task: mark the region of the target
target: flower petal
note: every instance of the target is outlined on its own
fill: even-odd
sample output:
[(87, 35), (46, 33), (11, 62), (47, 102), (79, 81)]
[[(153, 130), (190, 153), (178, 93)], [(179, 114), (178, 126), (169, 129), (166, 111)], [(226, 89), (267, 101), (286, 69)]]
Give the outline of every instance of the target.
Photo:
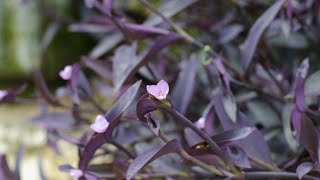
[(71, 169), (69, 173), (70, 173), (70, 177), (71, 176), (73, 180), (78, 180), (82, 175), (83, 177), (83, 172), (81, 170), (77, 169)]
[(157, 85), (158, 88), (163, 94), (165, 97), (169, 92), (169, 87), (168, 83), (164, 80), (160, 80)]
[(200, 129), (204, 129), (205, 128), (205, 124), (206, 120), (204, 117), (200, 117), (202, 118), (199, 118), (199, 120), (195, 122), (195, 126), (199, 128)]
[(157, 86), (155, 85), (147, 85), (146, 89), (147, 87), (147, 92), (152, 95), (156, 97), (157, 95), (158, 97), (159, 91), (159, 90)]
[(65, 68), (59, 72), (59, 76), (63, 79), (66, 80), (70, 80), (71, 79), (72, 71), (72, 66), (70, 65), (66, 66), (65, 67)]
[(8, 93), (6, 90), (0, 90), (0, 100), (2, 100)]
[(106, 118), (102, 115), (98, 115), (95, 120), (95, 122), (89, 127), (93, 130), (98, 133), (102, 133), (105, 132), (109, 125), (109, 123)]

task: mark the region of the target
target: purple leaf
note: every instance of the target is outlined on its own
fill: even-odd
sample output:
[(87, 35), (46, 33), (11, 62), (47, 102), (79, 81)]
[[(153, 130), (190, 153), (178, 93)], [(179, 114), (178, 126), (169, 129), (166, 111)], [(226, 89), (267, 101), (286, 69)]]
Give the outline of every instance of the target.
[(222, 90), (219, 88), (213, 92), (213, 95), (212, 100), (214, 107), (215, 111), (222, 126), (225, 130), (227, 130), (233, 128), (234, 124), (234, 123), (230, 117), (229, 116), (224, 107), (225, 107), (223, 102), (223, 98)]
[(194, 89), (195, 85), (196, 70), (197, 66), (197, 61), (195, 55), (192, 55), (190, 59), (183, 69), (179, 74), (179, 76), (172, 93), (173, 103), (176, 108), (181, 114), (185, 114), (190, 103), (191, 102)]
[(114, 0), (103, 0), (102, 7), (103, 5), (104, 12), (105, 12), (110, 16), (111, 16), (111, 12), (113, 1)]
[(105, 138), (103, 133), (95, 133), (91, 138), (89, 141), (86, 145), (84, 150), (80, 157), (79, 164), (79, 169), (83, 170), (87, 170), (86, 169), (90, 161), (93, 157), (97, 149), (101, 147), (103, 144), (107, 143), (106, 138)]
[(317, 128), (309, 118), (305, 116), (304, 115), (300, 122), (301, 130), (300, 136), (299, 140), (302, 145), (307, 149), (313, 161), (319, 161), (318, 156), (319, 137), (319, 132)]
[(105, 116), (108, 121), (114, 121), (114, 119), (118, 118), (129, 106), (132, 103), (136, 96), (138, 92), (139, 88), (141, 84), (141, 80), (139, 81), (138, 81), (128, 88), (126, 91), (114, 104), (107, 112)]
[(305, 94), (304, 90), (305, 84), (305, 79), (307, 75), (309, 67), (309, 60), (307, 59), (305, 59), (300, 65), (298, 69), (295, 77), (294, 88), (294, 98), (295, 102), (291, 115), (293, 127), (296, 133), (297, 140), (298, 139), (300, 139), (300, 135), (301, 135), (300, 131), (301, 127), (300, 126), (301, 122), (301, 118), (302, 112), (306, 111), (307, 109), (307, 107), (305, 103)]
[(156, 54), (162, 49), (172, 43), (182, 38), (180, 35), (172, 33), (170, 33), (170, 34), (159, 37), (153, 45), (147, 50), (142, 54), (138, 56), (136, 54), (135, 56), (136, 50), (136, 45), (128, 46), (122, 46), (116, 50), (116, 53), (114, 58), (113, 59), (113, 69), (114, 75), (113, 79), (115, 84), (115, 89), (117, 90), (118, 89), (130, 78), (145, 64)]
[(127, 171), (126, 178), (128, 180), (132, 179), (137, 172), (142, 169), (142, 168), (158, 158), (164, 155), (177, 152), (180, 150), (180, 147), (177, 140), (173, 139), (175, 140), (172, 140), (163, 146), (153, 148), (146, 152), (145, 152), (137, 157), (130, 165)]
[(141, 80), (139, 81), (138, 81), (126, 90), (126, 91), (114, 104), (107, 112), (105, 116), (105, 118), (109, 121), (109, 125), (107, 129), (104, 133), (95, 133), (91, 138), (85, 147), (80, 157), (79, 166), (80, 169), (85, 170), (88, 165), (90, 161), (93, 157), (97, 149), (101, 147), (104, 144), (111, 141), (113, 131), (117, 124), (118, 124), (119, 118), (123, 112), (127, 109), (134, 99), (135, 98), (141, 84)]
[[(264, 137), (260, 131), (256, 130), (257, 131), (254, 131), (247, 137), (245, 139), (239, 140), (238, 145), (243, 148), (249, 158), (253, 158), (257, 159), (266, 163), (273, 164), (273, 162), (271, 158), (271, 154), (270, 149)], [(235, 126), (246, 126), (255, 127), (252, 123), (244, 114), (239, 112), (238, 115), (238, 124)]]
[(46, 113), (42, 113), (31, 119), (31, 122), (37, 123), (42, 126), (46, 128), (53, 129), (66, 129), (71, 127), (74, 125), (75, 121), (71, 113), (67, 112), (50, 112)]
[(218, 31), (219, 35), (219, 40), (218, 40), (220, 44), (224, 44), (228, 43), (238, 36), (243, 30), (243, 26), (238, 24), (231, 24), (233, 25), (229, 25), (224, 27), (220, 30)]
[(236, 166), (243, 168), (251, 168), (249, 161), (249, 160), (246, 154), (242, 148), (238, 146), (236, 146), (232, 145), (234, 146), (229, 146), (226, 148), (226, 152), (228, 156)]
[(308, 72), (309, 66), (309, 59), (305, 59), (300, 65), (297, 71), (295, 81), (295, 86), (294, 90), (295, 98), (295, 102), (297, 106), (300, 111), (305, 111), (306, 109), (305, 98), (304, 89), (304, 85), (306, 77)]
[(113, 32), (108, 34), (102, 39), (99, 42), (91, 51), (89, 54), (89, 57), (92, 58), (96, 59), (100, 57), (101, 56), (106, 53), (113, 48), (122, 41), (124, 37), (122, 33), (120, 32)]
[(230, 77), (231, 77), (227, 71), (226, 70), (224, 66), (222, 60), (223, 62), (223, 60), (222, 56), (218, 55), (214, 62), (215, 65), (219, 72), (223, 77), (224, 82), (228, 90), (231, 91), (230, 86)]
[[(176, 0), (172, 0), (170, 1), (165, 1), (165, 3), (161, 6), (159, 10), (165, 17), (169, 18), (173, 16), (189, 6), (193, 4), (199, 0), (182, 0), (184, 1)], [(155, 14), (151, 16), (143, 23), (146, 25), (152, 26), (155, 25), (159, 24), (163, 22), (163, 19), (156, 14)]]
[(147, 114), (146, 117), (148, 126), (156, 136), (158, 136), (160, 129), (160, 121), (152, 116), (151, 112), (150, 114)]
[[(286, 104), (283, 109), (282, 112), (282, 123), (284, 134), (284, 136), (290, 149), (294, 152), (296, 152), (298, 147), (298, 143), (296, 139), (294, 138), (293, 133), (291, 127), (291, 112), (293, 107), (292, 103), (290, 104)], [(298, 122), (300, 122), (299, 120)]]
[[(215, 135), (211, 137), (213, 141), (217, 143), (220, 146), (222, 146), (228, 143), (236, 141), (243, 139), (247, 137), (257, 129), (253, 127), (239, 127), (241, 128), (232, 129)], [(202, 139), (197, 139), (199, 136), (193, 132), (189, 131), (184, 131), (186, 132), (184, 133), (188, 132), (188, 137), (191, 137), (195, 139), (191, 141), (193, 145), (191, 146), (195, 147), (201, 145), (203, 145)], [(195, 141), (197, 140), (198, 142)], [(193, 133), (195, 134), (192, 134)], [(195, 142), (197, 143), (194, 143)], [(199, 143), (200, 142), (202, 143)]]
[(155, 27), (148, 26), (144, 25), (135, 24), (127, 22), (123, 22), (122, 25), (125, 31), (127, 36), (129, 36), (130, 39), (135, 40), (140, 40), (151, 36), (166, 35), (170, 33), (169, 31)]
[(302, 179), (302, 177), (311, 171), (312, 171), (313, 167), (314, 169), (314, 164), (310, 162), (303, 162), (305, 163), (301, 163), (298, 167), (297, 166), (296, 173), (299, 179)]
[(51, 93), (45, 81), (41, 71), (40, 70), (36, 70), (34, 74), (34, 81), (35, 85), (39, 91), (40, 94), (43, 99), (45, 100), (50, 104), (54, 106), (59, 106), (61, 105), (56, 98)]
[(81, 68), (79, 64), (74, 64), (73, 63), (72, 68), (71, 78), (69, 82), (69, 86), (71, 93), (71, 97), (74, 104), (79, 105), (80, 103), (79, 95), (78, 91), (78, 87), (80, 75), (81, 69), (79, 68)]
[[(272, 163), (271, 155), (270, 150), (262, 134), (258, 131), (253, 131), (247, 138), (243, 139), (236, 143), (241, 147), (242, 147), (248, 156), (248, 157), (252, 157), (260, 160), (267, 163)], [(249, 121), (245, 115), (240, 112), (237, 113), (237, 121), (238, 122), (234, 123), (227, 114), (222, 102), (222, 94), (221, 89), (216, 89), (213, 95), (213, 99), (212, 99), (216, 113), (224, 130), (229, 130), (231, 129), (245, 126), (254, 127), (254, 125)]]
[(10, 171), (6, 158), (6, 156), (1, 154), (0, 155), (0, 179), (7, 180), (12, 180), (16, 179), (14, 178), (14, 174)]
[(185, 128), (184, 131), (184, 135), (187, 142), (190, 147), (194, 146), (198, 144), (204, 140), (197, 134), (192, 130), (189, 128)]
[(257, 19), (255, 23), (251, 28), (249, 33), (246, 39), (242, 45), (241, 46), (241, 59), (244, 66), (244, 68), (246, 71), (251, 62), (255, 51), (257, 47), (259, 40), (261, 37), (263, 33), (273, 20), (276, 16), (281, 8), (285, 0), (280, 0), (278, 1), (277, 1), (269, 8)]
[(146, 124), (148, 124), (147, 118), (145, 116), (149, 113), (156, 110), (164, 108), (167, 108), (167, 106), (160, 101), (149, 97), (149, 94), (143, 94), (145, 95), (141, 96), (137, 103), (136, 110), (138, 119)]
[(305, 88), (304, 86), (305, 91), (305, 95), (308, 96), (319, 96), (320, 94), (320, 70), (317, 71), (308, 77), (305, 82)]
[(89, 68), (107, 80), (112, 80), (112, 74), (107, 65), (107, 61), (100, 60), (96, 60), (88, 58), (83, 58), (83, 60), (82, 62)]
[(88, 79), (87, 78), (85, 74), (81, 71), (80, 70), (79, 80), (78, 89), (80, 97), (85, 98), (83, 99), (92, 98), (93, 94), (93, 92), (91, 88), (91, 86)]
[(213, 136), (212, 137), (213, 140), (220, 145), (230, 142), (235, 141), (246, 138), (248, 136), (254, 131), (257, 129), (253, 127), (241, 127), (239, 128), (233, 129), (217, 134)]

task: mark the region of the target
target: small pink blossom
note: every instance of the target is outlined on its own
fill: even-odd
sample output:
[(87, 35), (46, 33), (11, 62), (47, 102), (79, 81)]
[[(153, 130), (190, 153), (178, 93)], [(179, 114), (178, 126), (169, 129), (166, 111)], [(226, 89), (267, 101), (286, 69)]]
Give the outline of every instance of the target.
[(98, 133), (102, 133), (105, 132), (109, 125), (109, 123), (106, 118), (102, 115), (98, 115), (95, 120), (95, 122), (89, 127), (93, 130)]
[(0, 90), (0, 100), (2, 100), (8, 93), (6, 90)]
[(71, 169), (69, 173), (70, 173), (70, 177), (71, 176), (73, 180), (77, 180), (82, 176), (84, 175), (83, 171), (82, 171), (79, 169)]
[(199, 128), (200, 129), (204, 129), (205, 128), (205, 124), (206, 120), (204, 117), (202, 117), (198, 119), (199, 120), (195, 122), (195, 126)]
[(147, 92), (155, 97), (160, 100), (166, 99), (166, 97), (169, 92), (169, 86), (167, 82), (163, 80), (162, 80), (160, 81), (159, 81), (157, 85), (147, 85)]
[(70, 65), (66, 66), (65, 67), (65, 68), (59, 72), (59, 76), (63, 79), (66, 80), (70, 80), (72, 75), (72, 66)]

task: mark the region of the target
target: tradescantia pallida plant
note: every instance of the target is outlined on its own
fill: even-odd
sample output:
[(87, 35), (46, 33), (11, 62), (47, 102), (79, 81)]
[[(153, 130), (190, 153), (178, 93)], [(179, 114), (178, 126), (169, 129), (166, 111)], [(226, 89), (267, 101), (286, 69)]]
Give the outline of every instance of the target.
[[(68, 29), (75, 32), (83, 32), (97, 39), (97, 45), (89, 52), (85, 52), (79, 61), (65, 67), (59, 74), (65, 84), (63, 92), (72, 103), (71, 105), (61, 101), (60, 96), (51, 93), (40, 71), (35, 72), (34, 80), (37, 100), (42, 106), (40, 114), (30, 121), (41, 125), (47, 132), (49, 146), (59, 154), (56, 140), (64, 140), (78, 147), (79, 160), (77, 165), (61, 165), (60, 170), (68, 173), (74, 179), (235, 179), (319, 179), (319, 116), (320, 74), (315, 59), (319, 56), (313, 50), (307, 51), (311, 56), (305, 59), (305, 50), (312, 47), (319, 42), (316, 28), (320, 23), (318, 14), (320, 6), (317, 1), (300, 2), (291, 0), (282, 0), (271, 2), (253, 2), (247, 1), (235, 2), (184, 0), (158, 1), (153, 3), (143, 0), (135, 1), (145, 12), (143, 19), (137, 19), (127, 11), (137, 12), (124, 2), (115, 0), (85, 0), (85, 18), (79, 22), (65, 23)], [(0, 91), (0, 103), (23, 103), (19, 96), (25, 87), (21, 87)], [(6, 165), (2, 165), (3, 177), (9, 178), (13, 175)], [(52, 111), (46, 106), (53, 106), (61, 111)], [(110, 106), (103, 106), (105, 101), (112, 101)], [(302, 53), (291, 57), (298, 51)], [(61, 21), (62, 16), (55, 21)]]

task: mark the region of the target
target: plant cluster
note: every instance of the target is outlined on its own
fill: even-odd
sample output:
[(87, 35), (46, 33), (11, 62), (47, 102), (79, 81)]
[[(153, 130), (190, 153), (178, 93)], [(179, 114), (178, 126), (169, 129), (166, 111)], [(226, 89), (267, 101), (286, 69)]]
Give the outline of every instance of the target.
[[(264, 1), (234, 1), (186, 0), (154, 1), (138, 0), (129, 5), (122, 1), (102, 0), (84, 0), (86, 7), (81, 20), (63, 24), (71, 31), (91, 36), (97, 40), (97, 44), (90, 53), (84, 52), (79, 61), (65, 67), (58, 75), (65, 81), (64, 91), (72, 102), (72, 106), (61, 102), (61, 91), (56, 95), (51, 93), (41, 71), (37, 70), (34, 77), (36, 99), (41, 105), (41, 113), (30, 121), (42, 126), (48, 134), (48, 144), (54, 151), (60, 152), (56, 145), (56, 140), (64, 140), (77, 146), (79, 154), (78, 166), (60, 165), (60, 170), (69, 173), (75, 179), (257, 179), (319, 179), (320, 141), (319, 131), (320, 107), (319, 99), (320, 91), (320, 73), (318, 59), (320, 16), (320, 2), (315, 0), (304, 1), (288, 0)], [(1, 103), (21, 103), (19, 95), (26, 87), (22, 86), (13, 89), (0, 91)], [(0, 179), (9, 179), (16, 176), (7, 166), (3, 156), (0, 165), (4, 173), (0, 173)], [(104, 101), (112, 102), (111, 106), (105, 106)], [(64, 17), (58, 17), (54, 20), (60, 22)], [(53, 111), (51, 106), (62, 110)]]

